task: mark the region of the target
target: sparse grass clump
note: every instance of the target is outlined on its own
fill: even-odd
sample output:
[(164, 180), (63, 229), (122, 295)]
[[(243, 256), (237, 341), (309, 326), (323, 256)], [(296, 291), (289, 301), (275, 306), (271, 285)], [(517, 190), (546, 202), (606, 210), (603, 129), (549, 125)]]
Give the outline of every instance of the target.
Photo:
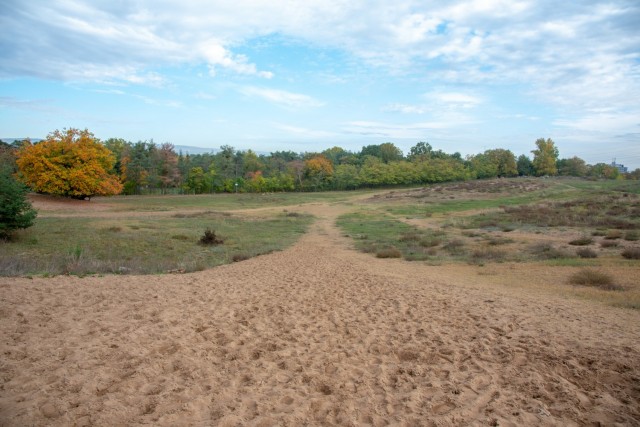
[(459, 255), (463, 253), (465, 244), (461, 239), (454, 239), (444, 244), (443, 248), (452, 255)]
[(627, 248), (623, 250), (621, 254), (624, 258), (629, 259), (637, 260), (640, 259), (640, 247), (630, 247), (632, 248)]
[(588, 259), (597, 258), (597, 253), (593, 250), (589, 248), (581, 248), (576, 251), (576, 252), (579, 257), (582, 258)]
[(560, 249), (554, 247), (551, 243), (546, 242), (542, 242), (533, 245), (529, 247), (529, 252), (537, 257), (541, 259), (554, 259), (571, 258), (570, 254)]
[(615, 284), (612, 276), (601, 271), (590, 269), (583, 269), (573, 274), (569, 279), (570, 283), (580, 285), (597, 287), (606, 290), (623, 290), (621, 286)]
[(506, 259), (507, 255), (504, 251), (491, 248), (482, 249), (474, 250), (469, 259), (470, 263), (475, 264), (483, 264), (487, 262), (502, 262)]
[(623, 235), (621, 231), (617, 230), (609, 230), (605, 236), (605, 239), (609, 240), (613, 240), (620, 239)]
[(377, 251), (376, 253), (376, 257), (379, 258), (400, 258), (402, 257), (402, 253), (398, 248), (392, 247), (387, 247), (389, 248), (384, 248)]
[(232, 259), (233, 262), (238, 262), (246, 260), (252, 257), (249, 254), (245, 253), (235, 253), (237, 254), (233, 254)]
[(633, 230), (629, 231), (627, 231), (624, 237), (624, 240), (629, 241), (636, 241), (640, 240), (640, 233), (637, 232), (639, 231)]
[(607, 248), (618, 247), (619, 245), (620, 244), (616, 241), (612, 240), (604, 240), (600, 242), (600, 246), (603, 248)]

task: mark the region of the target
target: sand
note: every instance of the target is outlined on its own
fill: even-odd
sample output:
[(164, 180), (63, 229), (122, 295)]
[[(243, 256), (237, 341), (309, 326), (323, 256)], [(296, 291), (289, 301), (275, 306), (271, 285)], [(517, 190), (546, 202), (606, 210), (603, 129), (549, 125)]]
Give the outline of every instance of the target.
[[(512, 426), (640, 425), (640, 313), (572, 299), (492, 283), (492, 277), (464, 274), (464, 270), (375, 258), (355, 251), (332, 223), (341, 208), (321, 205), (310, 208), (320, 218), (306, 235), (288, 250), (193, 274), (138, 276), (27, 278), (0, 278), (0, 426), (89, 426), (140, 425), (245, 426), (366, 425), (433, 426), (466, 425)], [(535, 280), (524, 272), (520, 281)]]

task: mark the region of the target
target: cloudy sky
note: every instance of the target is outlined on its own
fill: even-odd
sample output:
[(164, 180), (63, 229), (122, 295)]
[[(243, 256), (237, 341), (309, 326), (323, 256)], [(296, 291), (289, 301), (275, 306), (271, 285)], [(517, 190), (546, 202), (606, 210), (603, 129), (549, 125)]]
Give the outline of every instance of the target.
[(101, 139), (113, 137), (215, 148), (227, 143), (239, 149), (313, 151), (338, 146), (358, 152), (363, 145), (393, 142), (405, 152), (421, 140), (445, 151), (473, 154), (492, 148), (509, 148), (517, 155), (530, 153), (538, 137), (553, 138), (563, 157), (580, 156), (590, 163), (618, 161), (634, 168), (640, 167), (640, 3), (636, 0), (587, 1), (519, 0), (434, 1), (391, 0), (3, 0), (0, 4), (0, 136), (41, 138), (57, 128), (87, 128)]

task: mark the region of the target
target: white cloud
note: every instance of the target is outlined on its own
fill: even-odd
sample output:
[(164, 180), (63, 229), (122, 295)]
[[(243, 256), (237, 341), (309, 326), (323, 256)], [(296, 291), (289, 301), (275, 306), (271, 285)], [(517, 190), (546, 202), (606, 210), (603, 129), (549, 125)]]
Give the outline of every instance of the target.
[(444, 119), (423, 122), (409, 123), (405, 124), (399, 123), (389, 123), (374, 121), (354, 121), (346, 123), (342, 129), (344, 133), (371, 136), (376, 136), (394, 139), (422, 139), (436, 131), (441, 131), (449, 129), (457, 128), (463, 125), (474, 123), (473, 119), (466, 117), (458, 116)]
[(215, 67), (222, 67), (240, 74), (253, 75), (269, 79), (273, 77), (273, 73), (266, 71), (258, 71), (256, 65), (249, 62), (248, 58), (244, 55), (234, 55), (220, 43), (214, 40), (210, 40), (202, 44), (199, 49), (202, 56), (207, 62), (210, 68), (210, 75), (215, 76)]
[(337, 134), (334, 132), (322, 131), (324, 130), (309, 129), (304, 127), (296, 126), (289, 125), (280, 123), (273, 123), (272, 126), (277, 129), (281, 130), (293, 136), (297, 137), (312, 138), (316, 139), (323, 138), (334, 138)]
[(275, 89), (251, 86), (246, 86), (239, 89), (242, 94), (252, 97), (258, 97), (279, 105), (292, 108), (309, 107), (320, 107), (324, 105), (324, 103), (309, 96), (302, 94), (296, 93)]

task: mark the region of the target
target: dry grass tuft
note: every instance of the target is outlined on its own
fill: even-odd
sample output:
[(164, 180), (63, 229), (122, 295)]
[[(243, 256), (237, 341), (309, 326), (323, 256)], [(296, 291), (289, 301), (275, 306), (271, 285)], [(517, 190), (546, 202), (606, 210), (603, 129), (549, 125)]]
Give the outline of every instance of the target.
[(402, 253), (398, 248), (394, 247), (388, 247), (390, 248), (379, 249), (376, 253), (376, 257), (379, 258), (400, 258), (402, 257)]
[(570, 278), (570, 283), (580, 285), (597, 287), (606, 290), (624, 290), (621, 286), (615, 284), (612, 276), (601, 271), (590, 269), (583, 269), (574, 274)]
[(577, 255), (581, 258), (597, 258), (597, 253), (593, 250), (589, 248), (581, 248), (576, 251)]
[(585, 236), (582, 237), (577, 239), (575, 239), (570, 241), (569, 244), (575, 246), (584, 246), (589, 245), (593, 243), (593, 239), (589, 237)]
[(621, 254), (624, 258), (629, 259), (633, 259), (635, 260), (640, 259), (640, 247), (635, 247), (631, 248), (627, 248), (623, 250)]

